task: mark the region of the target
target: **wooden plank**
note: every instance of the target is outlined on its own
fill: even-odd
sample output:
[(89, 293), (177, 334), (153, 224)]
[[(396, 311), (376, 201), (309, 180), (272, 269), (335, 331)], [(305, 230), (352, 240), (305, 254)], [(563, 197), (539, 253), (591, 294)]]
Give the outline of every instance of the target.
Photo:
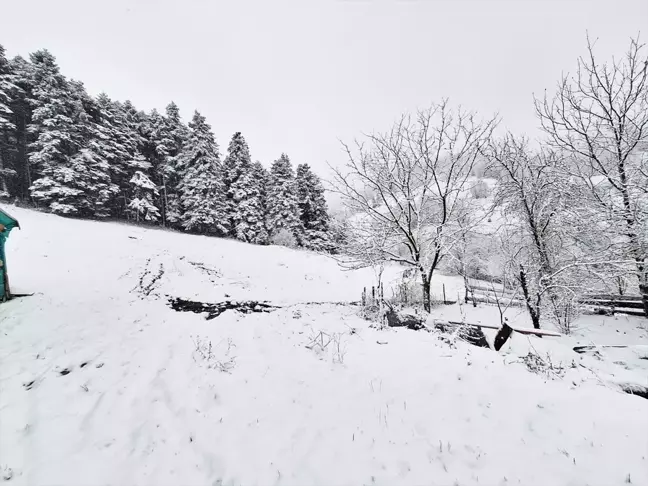
[[(510, 326), (514, 331), (523, 334), (528, 335), (528, 334), (545, 336), (558, 337), (562, 337), (562, 334), (552, 331), (545, 330), (541, 329), (535, 329), (521, 328)], [(453, 321), (439, 320), (435, 320), (432, 321), (436, 324), (455, 325), (459, 326), (466, 325), (490, 329), (500, 330), (501, 326), (491, 324), (473, 323)]]
[(493, 293), (508, 294), (515, 294), (517, 290), (513, 289), (497, 287), (493, 291), (493, 288), (484, 286), (476, 285), (471, 285), (468, 289), (470, 293), (470, 291), (485, 291)]
[(451, 325), (461, 326), (466, 325), (485, 328), (492, 329), (500, 329), (500, 326), (496, 325), (488, 324), (481, 324), (467, 323), (455, 321), (441, 320), (436, 319), (433, 320), (434, 324)]
[(584, 298), (596, 300), (633, 301), (641, 301), (642, 297), (639, 295), (626, 295), (604, 294), (589, 294), (584, 296)]
[[(580, 298), (580, 302), (586, 303), (586, 301), (607, 302), (614, 302), (615, 305), (623, 303), (631, 303), (636, 305), (637, 301), (641, 305), (642, 301), (642, 297), (638, 295), (625, 295), (603, 294), (588, 294)], [(491, 293), (497, 293), (505, 297), (508, 295), (515, 295), (516, 291), (513, 289), (508, 288), (504, 289), (500, 288), (493, 289), (489, 287), (476, 285), (469, 286), (468, 290), (474, 292), (481, 291)], [(632, 305), (627, 306), (632, 308)], [(520, 295), (519, 291), (517, 295)]]
[(583, 299), (578, 301), (584, 304), (600, 306), (605, 307), (624, 308), (639, 309), (643, 309), (643, 304), (641, 300), (637, 301), (619, 300)]
[(562, 337), (562, 334), (553, 331), (549, 331), (541, 329), (525, 329), (513, 327), (513, 331), (523, 334), (531, 334), (541, 336)]
[(615, 314), (624, 314), (641, 317), (646, 315), (643, 311), (634, 309), (626, 309), (618, 307), (596, 306), (592, 306), (592, 310), (595, 312), (603, 312)]
[[(489, 297), (485, 296), (475, 295), (473, 300), (478, 303), (483, 303), (497, 305), (497, 300), (493, 297)], [(506, 297), (500, 297), (500, 304), (507, 305), (510, 303), (515, 306), (520, 306), (524, 304), (524, 301), (521, 299), (516, 299), (518, 298), (513, 299)], [(472, 302), (473, 298), (469, 296), (469, 303)]]
[[(577, 300), (581, 304), (594, 306), (595, 308), (610, 312), (624, 313), (630, 315), (637, 316), (641, 316), (645, 315), (643, 311), (643, 303), (639, 297), (628, 300), (626, 296), (622, 296), (627, 300), (608, 300), (588, 298), (584, 298)], [(469, 295), (469, 303), (473, 298), (476, 303), (497, 304), (497, 298), (503, 304), (521, 305), (525, 304), (522, 295), (514, 295), (506, 294), (494, 296), (492, 290), (480, 287), (480, 291), (474, 293), (474, 298)], [(490, 292), (491, 295), (479, 293), (481, 292)]]

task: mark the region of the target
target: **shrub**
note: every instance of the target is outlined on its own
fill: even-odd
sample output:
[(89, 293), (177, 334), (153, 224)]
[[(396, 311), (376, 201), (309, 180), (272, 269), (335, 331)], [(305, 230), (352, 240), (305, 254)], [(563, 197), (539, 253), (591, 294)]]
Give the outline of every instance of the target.
[(487, 183), (481, 179), (473, 186), (472, 186), (470, 190), (473, 198), (478, 199), (483, 199), (489, 197), (491, 193), (491, 190)]
[(298, 246), (297, 241), (294, 235), (289, 231), (285, 229), (282, 229), (271, 237), (271, 244), (283, 246), (290, 248), (295, 248)]

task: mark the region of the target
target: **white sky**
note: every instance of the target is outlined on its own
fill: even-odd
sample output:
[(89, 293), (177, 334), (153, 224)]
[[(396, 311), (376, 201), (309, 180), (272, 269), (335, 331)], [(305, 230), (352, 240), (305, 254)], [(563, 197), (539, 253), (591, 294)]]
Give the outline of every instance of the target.
[(509, 0), (327, 1), (235, 0), (225, 1), (177, 0), (0, 0), (0, 41), (11, 56), (47, 47), (57, 58), (65, 76), (82, 80), (92, 95), (105, 90), (113, 99), (129, 99), (140, 109), (162, 108), (174, 99), (186, 121), (197, 107), (208, 119), (224, 154), (232, 133), (241, 130), (250, 145), (252, 156), (267, 166), (285, 150), (295, 165), (307, 161), (321, 176), (328, 177), (327, 161), (335, 165), (345, 160), (338, 139), (349, 140), (363, 132), (386, 129), (399, 114), (445, 97), (487, 115), (499, 112), (508, 128), (534, 136), (537, 128), (531, 95), (553, 87), (563, 71), (573, 70), (577, 56), (584, 53), (586, 29), (598, 39), (602, 57), (624, 53), (630, 38), (644, 26), (644, 36), (648, 38), (648, 0)]

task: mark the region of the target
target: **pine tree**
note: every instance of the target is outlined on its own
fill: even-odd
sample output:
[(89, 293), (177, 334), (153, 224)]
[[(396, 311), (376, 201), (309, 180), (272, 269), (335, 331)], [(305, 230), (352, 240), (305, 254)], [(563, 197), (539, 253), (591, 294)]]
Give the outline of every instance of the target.
[(163, 180), (163, 185), (165, 204), (166, 222), (172, 226), (179, 225), (181, 216), (180, 201), (178, 191), (178, 187), (183, 175), (183, 169), (181, 166), (181, 154), (184, 143), (189, 139), (189, 132), (186, 126), (181, 122), (178, 106), (172, 102), (166, 108), (166, 115), (161, 132), (161, 139), (157, 149), (159, 154), (164, 155), (163, 164), (161, 168), (161, 173)]
[(127, 119), (132, 113), (127, 112), (125, 107), (121, 103), (112, 101), (108, 96), (102, 93), (96, 100), (100, 115), (100, 124), (98, 137), (102, 153), (109, 165), (111, 177), (118, 193), (111, 205), (111, 211), (116, 216), (124, 216), (131, 189), (130, 181), (137, 170), (146, 172), (151, 164), (142, 163), (139, 148), (142, 144), (142, 139), (136, 127)]
[(268, 241), (268, 235), (266, 223), (264, 203), (265, 195), (264, 196), (265, 189), (263, 185), (266, 174), (261, 164), (257, 162), (247, 171), (242, 173), (233, 186), (234, 190), (234, 194), (233, 201), (235, 206), (234, 219), (234, 226), (236, 237), (240, 240), (250, 243), (261, 244), (266, 244)]
[(273, 163), (271, 168), (269, 186), (268, 192), (267, 223), (271, 231), (272, 235), (276, 235), (279, 231), (283, 229), (294, 235), (300, 245), (301, 244), (300, 223), (298, 212), (297, 199), (294, 174), (290, 160), (286, 154), (282, 154), (280, 158)]
[(11, 129), (16, 128), (11, 120), (12, 111), (10, 108), (12, 97), (12, 93), (15, 89), (15, 86), (12, 81), (11, 71), (9, 63), (6, 57), (4, 47), (0, 44), (0, 130)]
[(197, 110), (188, 126), (191, 132), (188, 140), (180, 157), (179, 167), (183, 168), (183, 176), (178, 186), (181, 208), (181, 224), (184, 229), (201, 233), (211, 233), (223, 235), (227, 233), (228, 225), (228, 219), (223, 183), (221, 177), (221, 167), (218, 147), (210, 126), (202, 115)]
[(253, 165), (252, 169), (259, 193), (260, 201), (260, 210), (262, 214), (263, 225), (266, 235), (266, 239), (269, 238), (269, 233), (267, 224), (268, 210), (268, 187), (270, 179), (270, 175), (267, 169), (257, 160)]
[(238, 201), (244, 196), (240, 191), (240, 187), (239, 180), (244, 173), (248, 173), (251, 169), (251, 159), (248, 145), (244, 138), (240, 132), (236, 132), (231, 139), (228, 148), (228, 153), (224, 161), (223, 168), (223, 175), (224, 187), (229, 218), (229, 231), (231, 236), (236, 236), (236, 226), (241, 219), (237, 213), (237, 208), (235, 200), (235, 194), (239, 192)]
[(17, 88), (13, 82), (11, 68), (7, 59), (6, 59), (4, 47), (0, 44), (0, 197), (5, 198), (9, 198), (9, 180), (15, 177), (17, 173), (13, 167), (12, 146), (11, 140), (15, 131), (16, 127), (12, 120), (13, 116), (13, 112), (10, 107), (12, 103)]
[(169, 141), (166, 132), (167, 125), (164, 116), (154, 109), (148, 114), (143, 116), (139, 125), (139, 130), (143, 138), (141, 150), (142, 154), (151, 165), (151, 177), (158, 187), (159, 191), (157, 204), (160, 209), (161, 215), (161, 222), (163, 226), (167, 226), (167, 186), (166, 167), (170, 149), (168, 146)]
[(100, 104), (87, 93), (83, 84), (75, 80), (71, 80), (70, 85), (81, 108), (79, 112), (76, 125), (82, 137), (83, 143), (81, 151), (84, 155), (83, 159), (86, 165), (85, 183), (82, 187), (92, 217), (108, 217), (115, 198), (119, 191), (119, 187), (114, 181), (114, 175), (111, 171), (111, 166), (117, 162), (110, 159), (117, 149), (123, 151), (117, 134), (107, 130), (102, 124), (102, 114)]
[[(154, 202), (158, 197), (158, 191), (156, 186), (144, 172), (140, 171), (136, 171), (129, 182), (133, 190), (133, 195), (127, 206), (127, 210), (134, 219), (139, 222), (141, 220), (149, 222), (154, 222), (158, 221), (160, 217), (160, 213)], [(134, 165), (147, 163), (140, 154), (140, 161), (132, 163)]]
[(163, 186), (163, 179), (162, 175), (166, 154), (166, 150), (161, 143), (163, 137), (164, 117), (154, 108), (150, 113), (145, 115), (138, 126), (143, 139), (141, 150), (142, 154), (151, 164), (151, 168), (154, 179), (158, 186)]
[(302, 239), (304, 246), (310, 249), (321, 251), (329, 251), (331, 248), (331, 238), (329, 232), (329, 218), (326, 200), (324, 194), (324, 189), (318, 176), (312, 172), (308, 164), (300, 164), (297, 168), (296, 176), (297, 196), (297, 201), (301, 223)]
[(8, 179), (10, 194), (24, 200), (29, 196), (29, 189), (32, 183), (31, 167), (28, 158), (28, 146), (35, 140), (35, 136), (28, 131), (32, 118), (32, 107), (29, 100), (33, 99), (34, 79), (34, 66), (23, 58), (18, 56), (9, 61), (9, 70), (12, 76), (11, 80), (15, 89), (10, 95), (10, 109), (12, 113), (12, 120), (15, 130), (4, 130), (4, 140), (8, 147), (9, 166), (16, 171), (16, 176)]
[(105, 216), (107, 203), (113, 192), (107, 165), (96, 142), (95, 122), (85, 109), (91, 108), (91, 101), (80, 83), (68, 83), (61, 74), (54, 58), (48, 51), (42, 50), (31, 55), (34, 71), (35, 85), (34, 90), (32, 123), (29, 128), (37, 137), (30, 147), (31, 151), (29, 159), (40, 176), (30, 188), (32, 197), (57, 214), (88, 216)]

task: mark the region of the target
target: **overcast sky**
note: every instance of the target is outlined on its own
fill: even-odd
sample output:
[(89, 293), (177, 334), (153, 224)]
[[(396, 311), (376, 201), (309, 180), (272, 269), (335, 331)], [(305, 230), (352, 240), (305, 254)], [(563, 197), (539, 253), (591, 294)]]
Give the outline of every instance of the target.
[(105, 92), (114, 99), (130, 99), (140, 110), (161, 109), (171, 100), (177, 102), (186, 121), (196, 108), (208, 118), (224, 154), (233, 131), (242, 131), (250, 146), (252, 157), (268, 165), (284, 151), (295, 164), (308, 162), (325, 178), (328, 173), (326, 162), (337, 164), (344, 160), (338, 139), (349, 140), (363, 132), (386, 129), (398, 115), (444, 97), (487, 115), (498, 111), (509, 129), (534, 135), (537, 128), (531, 95), (553, 87), (563, 71), (573, 70), (577, 56), (584, 53), (586, 31), (598, 39), (602, 58), (625, 52), (629, 38), (644, 27), (644, 39), (648, 37), (648, 0), (508, 0), (328, 1), (233, 0), (229, 1), (173, 0), (0, 0), (0, 41), (11, 56), (47, 47), (57, 58), (64, 74), (84, 82), (90, 94)]

